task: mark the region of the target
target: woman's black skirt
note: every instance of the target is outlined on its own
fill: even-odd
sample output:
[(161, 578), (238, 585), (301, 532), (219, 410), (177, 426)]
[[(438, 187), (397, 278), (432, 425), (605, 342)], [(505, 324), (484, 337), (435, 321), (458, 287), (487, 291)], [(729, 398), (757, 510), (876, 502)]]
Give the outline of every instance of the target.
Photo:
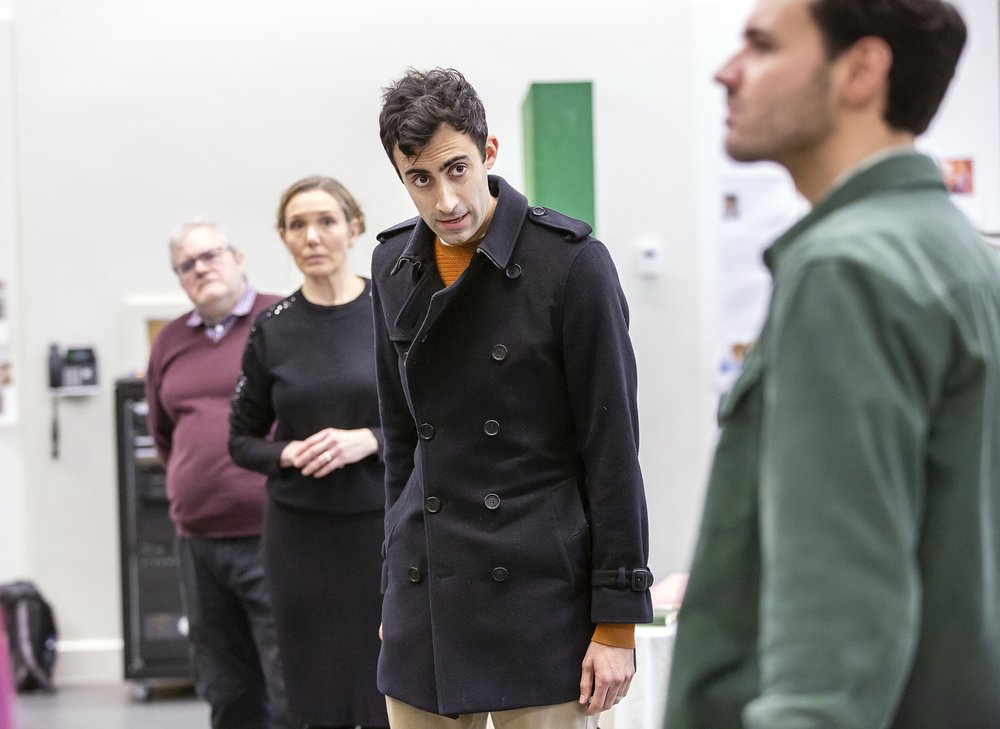
[(312, 725), (330, 726), (353, 725), (388, 727), (384, 698), (375, 687), (380, 642), (377, 631), (381, 620), (380, 557), (383, 538), (383, 513), (333, 514), (297, 509), (269, 499), (265, 510), (264, 555), (286, 684), (289, 714), (293, 720)]

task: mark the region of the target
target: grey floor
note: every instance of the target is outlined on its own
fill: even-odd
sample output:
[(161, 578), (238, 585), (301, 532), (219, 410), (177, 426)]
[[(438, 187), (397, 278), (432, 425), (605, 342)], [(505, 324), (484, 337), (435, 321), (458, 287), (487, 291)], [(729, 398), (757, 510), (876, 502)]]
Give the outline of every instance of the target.
[(62, 687), (53, 694), (35, 693), (17, 695), (16, 729), (209, 729), (208, 706), (185, 691), (163, 691), (147, 701), (137, 701), (133, 696), (133, 689), (128, 683)]

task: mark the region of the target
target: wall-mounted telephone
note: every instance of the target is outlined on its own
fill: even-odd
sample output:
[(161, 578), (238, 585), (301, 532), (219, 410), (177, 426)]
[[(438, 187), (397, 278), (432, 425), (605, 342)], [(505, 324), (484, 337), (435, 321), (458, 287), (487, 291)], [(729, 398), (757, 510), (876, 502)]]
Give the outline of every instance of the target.
[(51, 454), (53, 459), (59, 459), (59, 434), (58, 401), (63, 398), (74, 398), (96, 394), (98, 390), (98, 374), (96, 353), (92, 347), (71, 347), (62, 352), (57, 344), (50, 344), (48, 359), (48, 382), (52, 397)]
[(61, 391), (65, 394), (89, 394), (88, 390), (97, 386), (98, 380), (97, 358), (94, 349), (89, 347), (72, 347), (61, 352), (57, 344), (51, 344), (49, 352), (49, 387), (54, 390)]

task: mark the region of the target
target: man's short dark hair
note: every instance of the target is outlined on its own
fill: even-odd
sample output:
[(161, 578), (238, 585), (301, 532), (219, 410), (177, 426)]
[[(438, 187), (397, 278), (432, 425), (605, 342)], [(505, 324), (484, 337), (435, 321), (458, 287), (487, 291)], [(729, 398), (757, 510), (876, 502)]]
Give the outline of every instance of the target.
[(443, 123), (469, 136), (476, 145), (485, 161), (488, 132), (484, 107), (476, 91), (459, 71), (449, 68), (436, 68), (426, 71), (409, 68), (404, 76), (383, 90), (383, 104), (379, 119), (381, 140), (388, 157), (395, 167), (394, 151), (397, 146), (406, 157), (417, 155)]
[(936, 113), (950, 83), (966, 40), (966, 25), (953, 5), (941, 0), (811, 0), (811, 11), (823, 37), (829, 57), (833, 59), (863, 37), (879, 37), (891, 47), (893, 59), (888, 79), (888, 99), (885, 118), (890, 127), (919, 134), (925, 131)]

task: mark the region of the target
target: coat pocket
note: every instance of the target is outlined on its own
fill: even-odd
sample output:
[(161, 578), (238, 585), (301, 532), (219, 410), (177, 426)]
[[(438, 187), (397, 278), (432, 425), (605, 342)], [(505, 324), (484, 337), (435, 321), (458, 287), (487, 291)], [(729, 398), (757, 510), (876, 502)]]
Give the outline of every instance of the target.
[(702, 531), (756, 530), (757, 516), (757, 494), (759, 475), (759, 450), (760, 428), (762, 414), (764, 363), (759, 351), (750, 350), (742, 371), (730, 391), (720, 401), (718, 416), (720, 431), (710, 474), (702, 520)]
[(389, 546), (393, 535), (401, 519), (405, 515), (407, 506), (413, 498), (413, 494), (421, 492), (420, 484), (415, 474), (416, 468), (408, 480), (399, 497), (385, 512), (385, 534), (382, 549), (383, 560), (387, 557)]
[(589, 577), (592, 566), (590, 532), (589, 525), (584, 523), (578, 530), (563, 541), (567, 561), (573, 580), (576, 593), (582, 593), (588, 591), (590, 586)]
[(729, 391), (720, 398), (717, 414), (718, 425), (724, 424), (735, 413), (739, 406), (763, 376), (763, 364), (758, 345), (754, 345), (747, 354), (740, 374)]
[(561, 551), (567, 575), (571, 580), (576, 592), (581, 593), (587, 591), (590, 585), (589, 577), (592, 569), (592, 554), (590, 528), (580, 495), (577, 480), (573, 479), (557, 486), (553, 491), (555, 502), (553, 511), (554, 533)]

